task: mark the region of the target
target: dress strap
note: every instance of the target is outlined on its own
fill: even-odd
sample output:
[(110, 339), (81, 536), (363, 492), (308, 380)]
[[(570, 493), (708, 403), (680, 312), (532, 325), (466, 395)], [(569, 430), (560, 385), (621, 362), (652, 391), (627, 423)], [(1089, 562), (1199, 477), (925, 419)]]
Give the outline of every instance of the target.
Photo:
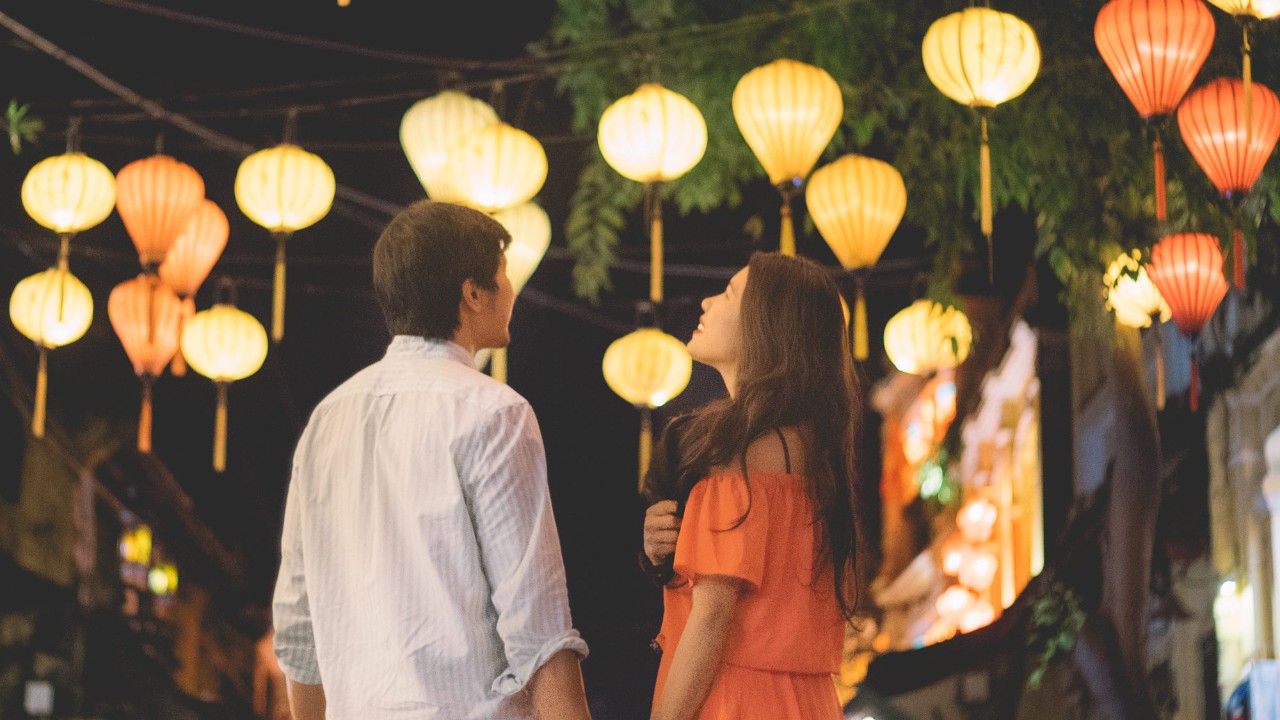
[(775, 428), (775, 431), (782, 445), (782, 449), (784, 454), (785, 469), (788, 474), (791, 473), (791, 466), (788, 446), (781, 428)]

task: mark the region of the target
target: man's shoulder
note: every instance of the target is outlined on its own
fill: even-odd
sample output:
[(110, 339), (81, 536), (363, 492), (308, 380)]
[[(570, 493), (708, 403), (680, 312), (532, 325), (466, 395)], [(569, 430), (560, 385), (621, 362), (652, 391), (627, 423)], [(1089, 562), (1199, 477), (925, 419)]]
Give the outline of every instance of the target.
[(392, 362), (385, 358), (362, 369), (325, 396), (316, 407), (317, 412), (353, 397), (377, 395), (392, 396), (415, 396), (419, 399), (433, 398), (439, 402), (455, 403), (480, 412), (497, 412), (510, 407), (528, 406), (527, 400), (508, 385), (470, 367), (441, 358), (399, 358)]

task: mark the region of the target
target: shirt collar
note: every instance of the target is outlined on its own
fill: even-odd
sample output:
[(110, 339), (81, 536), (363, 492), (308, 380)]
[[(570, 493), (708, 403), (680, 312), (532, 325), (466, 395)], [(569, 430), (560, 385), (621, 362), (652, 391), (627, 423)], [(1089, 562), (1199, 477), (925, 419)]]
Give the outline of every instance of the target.
[(419, 336), (403, 335), (397, 335), (392, 340), (387, 351), (387, 357), (396, 356), (415, 355), (425, 357), (440, 357), (449, 359), (460, 363), (471, 369), (476, 369), (475, 359), (468, 351), (458, 344), (451, 341), (424, 338)]

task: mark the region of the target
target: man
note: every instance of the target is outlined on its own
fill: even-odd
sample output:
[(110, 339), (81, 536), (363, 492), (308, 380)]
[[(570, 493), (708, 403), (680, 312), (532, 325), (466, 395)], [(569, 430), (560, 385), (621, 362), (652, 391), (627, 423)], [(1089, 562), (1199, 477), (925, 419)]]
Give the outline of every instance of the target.
[(571, 625), (562, 559), (546, 481), (545, 457), (538, 426), (528, 402), (512, 390), (475, 370), (476, 350), (507, 346), (514, 292), (505, 270), (509, 233), (488, 215), (459, 206), (422, 200), (401, 212), (383, 232), (373, 251), (373, 288), (393, 338), (385, 357), (348, 380), (320, 403), (297, 444), (284, 521), (281, 568), (274, 596), (275, 652), (286, 675), (294, 720), (456, 720), (475, 718), (589, 720), (579, 665), (588, 648)]

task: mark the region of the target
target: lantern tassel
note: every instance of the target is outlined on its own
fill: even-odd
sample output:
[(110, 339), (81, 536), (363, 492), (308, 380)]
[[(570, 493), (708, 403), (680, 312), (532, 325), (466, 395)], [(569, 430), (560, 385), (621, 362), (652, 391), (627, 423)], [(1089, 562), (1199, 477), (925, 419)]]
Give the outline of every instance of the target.
[(654, 182), (647, 185), (650, 220), (651, 258), (650, 299), (655, 303), (662, 303), (664, 291), (663, 284), (663, 223), (661, 201), (658, 182)]
[(1199, 407), (1199, 389), (1200, 381), (1196, 355), (1193, 348), (1191, 355), (1190, 380), (1189, 395), (1190, 393), (1190, 409), (1192, 413), (1198, 412)]
[(506, 384), (508, 380), (507, 353), (507, 348), (495, 348), (490, 355), (490, 374), (492, 378)]
[[(178, 333), (179, 340), (181, 340), (186, 321), (195, 313), (194, 299), (190, 298), (183, 298), (183, 311), (179, 314)], [(181, 342), (179, 342), (179, 346), (170, 365), (171, 373), (176, 377), (184, 377), (186, 374), (187, 367), (181, 346)]]
[(1165, 160), (1163, 152), (1163, 144), (1158, 128), (1153, 143), (1154, 167), (1154, 183), (1155, 213), (1157, 221), (1162, 222), (1167, 221), (1166, 177)]
[(859, 281), (856, 295), (854, 317), (854, 356), (856, 360), (866, 360), (869, 356), (868, 332), (866, 310), (866, 305), (862, 283)]
[(1165, 372), (1162, 343), (1160, 314), (1158, 309), (1152, 316), (1152, 323), (1155, 339), (1156, 392), (1156, 407), (1158, 411), (1164, 411), (1166, 403), (1166, 394)]
[(139, 418), (137, 447), (139, 452), (146, 454), (151, 453), (152, 447), (152, 384), (153, 380), (150, 375), (142, 375), (142, 400)]
[(1246, 274), (1245, 251), (1243, 233), (1239, 226), (1233, 229), (1233, 246), (1232, 250), (1233, 262), (1233, 277), (1234, 283), (1237, 288), (1244, 289), (1246, 284)]
[(285, 245), (288, 233), (276, 233), (277, 248), (274, 274), (272, 324), (272, 341), (279, 342), (283, 339), (284, 331), (285, 285), (286, 280)]
[(45, 345), (39, 344), (37, 384), (35, 394), (35, 402), (32, 420), (32, 432), (35, 438), (43, 439), (45, 435), (47, 397), (47, 349)]
[(980, 221), (981, 231), (987, 240), (988, 258), (988, 274), (990, 283), (994, 283), (993, 262), (993, 222), (991, 166), (987, 119), (984, 115), (980, 117), (981, 127), (980, 168), (980, 184), (981, 200)]
[(1252, 146), (1252, 118), (1251, 87), (1252, 83), (1251, 74), (1251, 47), (1249, 37), (1249, 27), (1247, 23), (1243, 27), (1243, 35), (1242, 54), (1243, 58), (1242, 71), (1244, 90), (1245, 114), (1245, 144), (1246, 150)]
[(789, 192), (784, 191), (781, 209), (781, 229), (779, 250), (782, 255), (792, 256), (796, 254), (794, 225), (792, 218), (791, 197)]
[(638, 492), (643, 494), (646, 476), (648, 472), (652, 450), (652, 427), (651, 410), (645, 406), (641, 411), (641, 427), (639, 449), (639, 473)]
[(217, 402), (215, 420), (215, 438), (214, 443), (213, 466), (217, 472), (225, 472), (226, 462), (227, 424), (227, 406), (228, 382), (216, 382)]

